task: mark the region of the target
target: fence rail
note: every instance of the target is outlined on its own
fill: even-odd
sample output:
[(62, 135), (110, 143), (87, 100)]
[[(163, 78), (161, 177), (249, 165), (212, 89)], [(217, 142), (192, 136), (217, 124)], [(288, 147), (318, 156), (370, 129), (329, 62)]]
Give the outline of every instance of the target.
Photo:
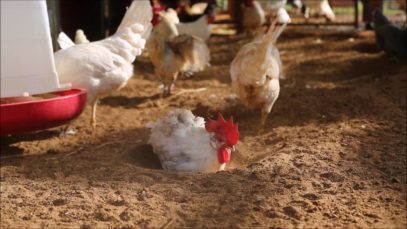
[[(372, 13), (372, 6), (382, 5), (384, 15), (389, 18), (389, 20), (396, 24), (401, 25), (406, 24), (406, 0), (382, 0), (380, 5), (380, 0), (329, 0), (329, 3), (335, 15), (335, 21), (328, 21), (322, 16), (317, 17), (318, 13), (321, 10), (314, 7), (322, 0), (303, 0), (304, 5), (307, 4), (314, 6), (313, 10), (315, 14), (306, 19), (300, 9), (296, 9), (293, 5), (287, 4), (286, 8), (292, 20), (290, 25), (299, 26), (307, 25), (324, 26), (352, 26), (357, 27), (361, 26)], [(241, 9), (239, 5), (237, 5), (239, 1), (235, 0), (229, 0), (229, 3), (234, 5), (228, 7), (232, 17), (236, 18), (236, 22), (239, 23), (241, 15), (238, 11)], [(273, 0), (257, 0), (263, 2), (273, 2)], [(365, 3), (369, 3), (370, 9), (366, 8)], [(224, 2), (227, 0), (219, 0), (218, 1)], [(224, 23), (227, 21), (223, 21), (219, 23)]]
[[(359, 27), (364, 21), (363, 15), (364, 7), (363, 3), (368, 1), (356, 0), (329, 0), (330, 5), (336, 16), (334, 21), (327, 21), (323, 18), (319, 18), (311, 17), (307, 20), (294, 9), (289, 6), (287, 8), (292, 19), (292, 25), (317, 25), (321, 26), (326, 25), (350, 26)], [(383, 0), (382, 2), (383, 10), (384, 14), (393, 22), (397, 24), (402, 24), (406, 22), (406, 9), (403, 9), (401, 4), (399, 0)], [(321, 0), (314, 0), (315, 2), (319, 2)], [(310, 3), (310, 0), (306, 1)], [(315, 11), (319, 11), (316, 8)]]

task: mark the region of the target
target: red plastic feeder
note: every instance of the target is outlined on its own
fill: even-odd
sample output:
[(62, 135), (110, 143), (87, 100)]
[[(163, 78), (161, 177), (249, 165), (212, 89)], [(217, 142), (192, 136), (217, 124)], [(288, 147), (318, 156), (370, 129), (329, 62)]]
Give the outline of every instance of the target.
[(72, 90), (53, 92), (49, 93), (52, 98), (19, 97), (5, 98), (1, 99), (0, 110), (0, 135), (2, 136), (12, 134), (41, 130), (58, 126), (65, 124), (79, 116), (85, 108), (87, 101), (87, 95), (85, 90), (81, 89), (70, 89)]

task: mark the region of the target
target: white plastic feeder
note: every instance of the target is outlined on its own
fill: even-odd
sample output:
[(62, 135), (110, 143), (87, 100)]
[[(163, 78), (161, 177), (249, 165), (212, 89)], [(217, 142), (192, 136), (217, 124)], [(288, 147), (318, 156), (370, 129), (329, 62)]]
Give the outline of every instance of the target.
[(6, 1), (1, 0), (1, 93), (0, 97), (11, 97), (46, 93), (70, 88), (70, 85), (60, 85), (54, 64), (51, 35), (50, 31), (46, 0)]
[(70, 89), (71, 85), (60, 85), (55, 66), (51, 38), (47, 8), (45, 0), (38, 0), (24, 1), (18, 0), (8, 1), (0, 0), (1, 4), (1, 82), (0, 109), (0, 136), (22, 133), (50, 128), (65, 124), (79, 116), (82, 112), (87, 102), (86, 91), (82, 89)]

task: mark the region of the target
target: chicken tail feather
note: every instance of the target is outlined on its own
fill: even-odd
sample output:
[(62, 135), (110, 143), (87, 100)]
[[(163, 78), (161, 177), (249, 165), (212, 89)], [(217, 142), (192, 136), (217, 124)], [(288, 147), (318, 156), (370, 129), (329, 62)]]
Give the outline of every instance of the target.
[(140, 24), (144, 27), (144, 31), (141, 33), (141, 37), (144, 39), (148, 38), (150, 34), (152, 27), (151, 21), (152, 19), (152, 8), (149, 0), (133, 0), (133, 1), (130, 6), (127, 10), (118, 28), (117, 32), (121, 32), (125, 29), (131, 27), (135, 24)]
[(210, 53), (208, 47), (204, 41), (200, 38), (183, 34), (185, 35), (180, 35), (174, 38), (169, 44), (171, 48), (175, 53), (179, 53), (182, 57), (188, 64), (184, 66), (182, 70), (187, 76), (191, 76), (195, 72), (201, 71), (209, 65), (210, 59)]
[(75, 45), (75, 44), (64, 32), (60, 32), (58, 36), (57, 41), (61, 49), (66, 49), (70, 47)]
[(77, 31), (76, 29), (75, 38), (75, 44), (80, 44), (87, 43), (91, 42), (87, 39), (87, 37), (82, 29), (78, 29)]

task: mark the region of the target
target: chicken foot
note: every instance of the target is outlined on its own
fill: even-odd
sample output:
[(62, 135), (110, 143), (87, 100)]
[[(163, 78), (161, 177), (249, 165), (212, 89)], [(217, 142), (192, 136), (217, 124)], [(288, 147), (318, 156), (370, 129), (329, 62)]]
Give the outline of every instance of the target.
[(259, 125), (257, 131), (258, 133), (262, 133), (264, 131), (267, 118), (268, 118), (268, 114), (270, 113), (263, 111), (261, 111), (261, 115)]
[(171, 95), (171, 91), (174, 86), (175, 83), (178, 75), (178, 73), (173, 73), (171, 74), (162, 76), (163, 86), (163, 97), (167, 97)]
[(163, 97), (167, 97), (171, 95), (171, 90), (173, 86), (174, 82), (170, 82), (172, 83), (164, 83), (163, 88), (163, 95), (162, 95)]
[(218, 171), (224, 171), (225, 169), (226, 163), (222, 163)]
[(76, 130), (72, 128), (71, 127), (71, 126), (73, 122), (74, 121), (71, 121), (63, 127), (60, 131), (59, 136), (75, 135), (76, 134)]

